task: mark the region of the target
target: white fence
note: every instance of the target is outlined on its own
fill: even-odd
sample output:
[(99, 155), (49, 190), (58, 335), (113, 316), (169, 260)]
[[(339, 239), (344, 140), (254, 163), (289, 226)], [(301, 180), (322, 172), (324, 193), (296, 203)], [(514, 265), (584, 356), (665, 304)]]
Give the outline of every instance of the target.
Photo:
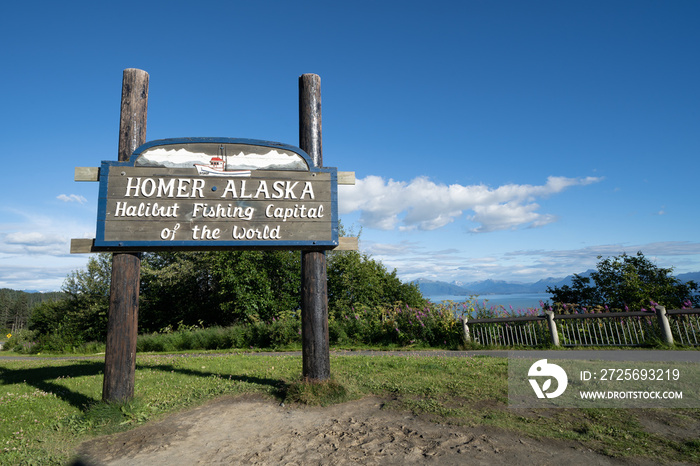
[(474, 319), (463, 318), (465, 340), (487, 346), (545, 346), (551, 344), (556, 346), (641, 346), (660, 342), (690, 346), (700, 346), (700, 309), (667, 310), (662, 306), (657, 306), (654, 312), (618, 312), (571, 314), (554, 315), (550, 310), (539, 316)]

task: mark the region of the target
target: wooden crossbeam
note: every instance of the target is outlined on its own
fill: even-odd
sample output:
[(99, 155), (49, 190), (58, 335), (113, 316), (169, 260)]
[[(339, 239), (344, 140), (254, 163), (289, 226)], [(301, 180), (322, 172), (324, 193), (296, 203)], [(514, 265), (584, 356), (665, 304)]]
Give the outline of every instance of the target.
[[(85, 182), (95, 182), (99, 181), (100, 167), (75, 167), (74, 181)], [(354, 185), (356, 180), (354, 171), (338, 171), (337, 174), (338, 185)]]

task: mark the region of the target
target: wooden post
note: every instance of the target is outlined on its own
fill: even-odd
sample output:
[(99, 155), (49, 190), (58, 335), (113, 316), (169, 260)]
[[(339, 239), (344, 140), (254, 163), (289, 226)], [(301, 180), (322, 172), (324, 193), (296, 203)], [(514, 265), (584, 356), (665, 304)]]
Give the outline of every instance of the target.
[(468, 318), (467, 316), (463, 316), (462, 318), (463, 332), (465, 343), (471, 343), (471, 337), (469, 328), (468, 323)]
[[(139, 253), (113, 253), (111, 284), (102, 399), (109, 402), (130, 400), (134, 396), (136, 348), (141, 260)], [(134, 150), (146, 142), (146, 129), (149, 75), (144, 71), (136, 69), (126, 69), (123, 73), (123, 79), (119, 136), (118, 161), (127, 161)]]
[(554, 315), (553, 311), (545, 311), (545, 313), (547, 320), (549, 330), (550, 334), (550, 338), (552, 345), (557, 347), (561, 345), (560, 344), (558, 332), (556, 324), (554, 319)]
[[(302, 336), (302, 374), (304, 378), (312, 380), (325, 380), (330, 378), (330, 367), (326, 257), (324, 251), (301, 251), (301, 278), (302, 294), (301, 298)], [(320, 77), (314, 74), (304, 74), (299, 79), (299, 120), (300, 148), (307, 152), (316, 166), (321, 167), (323, 163), (322, 154), (322, 135)]]
[(663, 341), (668, 345), (674, 345), (674, 341), (673, 336), (665, 307), (657, 305), (655, 308), (659, 327)]

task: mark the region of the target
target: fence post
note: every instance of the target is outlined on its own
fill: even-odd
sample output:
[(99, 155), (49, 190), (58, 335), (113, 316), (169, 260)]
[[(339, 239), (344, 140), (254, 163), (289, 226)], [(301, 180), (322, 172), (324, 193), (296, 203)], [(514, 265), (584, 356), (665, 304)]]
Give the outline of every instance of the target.
[(471, 338), (469, 329), (468, 324), (468, 319), (465, 315), (462, 319), (463, 329), (465, 341), (466, 343), (470, 343), (471, 342)]
[(674, 343), (673, 337), (670, 326), (667, 316), (666, 310), (664, 306), (655, 306), (659, 327), (661, 331), (662, 337), (665, 343), (669, 345), (673, 345)]
[(557, 329), (556, 324), (554, 320), (554, 315), (553, 311), (545, 311), (547, 319), (550, 335), (551, 341), (554, 346), (560, 346), (559, 338)]

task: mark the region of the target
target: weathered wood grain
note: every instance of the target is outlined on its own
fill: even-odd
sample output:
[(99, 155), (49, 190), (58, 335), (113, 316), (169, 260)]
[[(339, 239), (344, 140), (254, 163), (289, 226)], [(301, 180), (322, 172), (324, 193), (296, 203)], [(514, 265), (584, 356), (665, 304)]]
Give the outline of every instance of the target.
[[(88, 181), (95, 182), (99, 181), (99, 167), (75, 167), (75, 172), (74, 181)], [(339, 185), (354, 185), (356, 181), (355, 171), (337, 171), (337, 180)]]
[(70, 253), (72, 254), (89, 253), (93, 252), (94, 239), (89, 239), (81, 238), (75, 239), (71, 239)]
[(336, 251), (355, 251), (359, 250), (359, 244), (358, 237), (338, 237), (339, 243), (338, 247), (337, 247), (332, 250)]
[(356, 181), (355, 172), (353, 171), (337, 171), (337, 180), (339, 185), (355, 185)]
[[(327, 296), (326, 257), (323, 251), (302, 251), (301, 255), (302, 291), (301, 301), (302, 333), (302, 376), (311, 380), (326, 380), (330, 378), (330, 363), (328, 321), (328, 301)], [(308, 154), (317, 167), (323, 167), (322, 147), (321, 101), (320, 76), (313, 74), (304, 74), (299, 79), (299, 120), (300, 148)]]
[[(138, 319), (138, 301), (140, 281), (140, 269), (141, 261), (139, 253), (119, 253), (113, 255), (105, 361), (105, 368), (102, 400), (110, 402), (130, 400), (134, 396), (135, 360)], [(118, 155), (118, 161), (127, 161), (132, 152), (146, 141), (146, 129), (149, 75), (144, 71), (136, 69), (126, 69), (123, 73)]]
[(302, 374), (304, 378), (312, 380), (326, 380), (330, 378), (330, 361), (329, 344), (326, 260), (325, 252), (319, 251), (302, 251), (302, 310), (301, 314), (302, 340)]
[[(288, 172), (255, 171), (250, 177), (234, 178), (192, 175), (192, 171), (183, 173), (181, 169), (129, 167), (113, 168), (109, 172), (107, 197), (121, 197), (144, 198), (144, 192), (152, 198), (158, 197), (165, 198), (165, 193), (177, 194), (179, 188), (184, 189), (181, 194), (215, 200), (236, 200), (243, 196), (254, 196), (258, 188), (264, 189), (256, 199), (265, 199), (265, 190), (271, 199), (286, 195), (288, 191), (298, 196), (302, 194), (308, 183), (315, 197), (325, 197), (329, 199), (333, 186), (330, 173)], [(304, 199), (309, 200), (310, 194), (306, 193)], [(292, 196), (288, 200), (295, 200)], [(184, 197), (173, 196), (180, 199)], [(225, 191), (230, 186), (231, 190)]]
[[(130, 241), (146, 242), (151, 241), (196, 241), (200, 240), (221, 241), (252, 241), (260, 238), (251, 238), (247, 240), (241, 238), (242, 231), (251, 229), (270, 230), (279, 228), (279, 238), (270, 238), (270, 242), (275, 239), (281, 241), (333, 241), (332, 230), (329, 224), (324, 224), (309, 222), (238, 222), (234, 224), (230, 221), (211, 221), (192, 224), (185, 222), (172, 221), (168, 224), (160, 224), (156, 227), (152, 222), (135, 220), (109, 223), (110, 229), (105, 231), (104, 240), (109, 242)], [(174, 238), (161, 238), (161, 233), (164, 228), (172, 229), (178, 225)], [(202, 235), (202, 231), (211, 232), (208, 237)], [(218, 230), (217, 238), (212, 237), (214, 230)], [(237, 236), (233, 236), (234, 226)]]
[(130, 68), (124, 70), (123, 74), (119, 137), (118, 156), (118, 161), (128, 161), (135, 149), (146, 142), (147, 110), (149, 86), (149, 74), (142, 70)]
[(137, 328), (138, 328), (138, 306), (140, 275), (140, 253), (120, 253), (113, 255), (111, 285), (107, 334), (107, 340), (103, 386), (103, 400), (112, 402), (117, 401), (123, 401), (133, 398), (134, 394)]
[(99, 181), (99, 167), (75, 167), (74, 177), (74, 181), (88, 181), (90, 182)]

